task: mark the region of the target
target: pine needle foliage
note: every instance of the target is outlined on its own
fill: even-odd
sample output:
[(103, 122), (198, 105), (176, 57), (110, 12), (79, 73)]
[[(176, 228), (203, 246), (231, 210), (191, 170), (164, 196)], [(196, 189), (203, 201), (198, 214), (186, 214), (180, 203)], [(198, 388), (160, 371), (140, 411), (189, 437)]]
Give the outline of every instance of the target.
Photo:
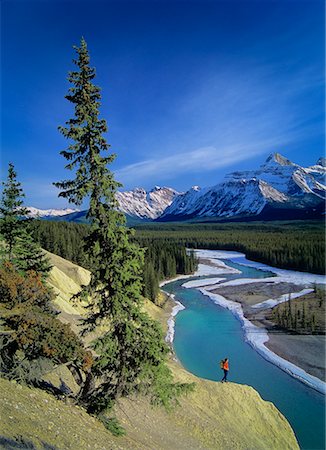
[(43, 280), (46, 278), (51, 268), (48, 260), (39, 245), (32, 237), (31, 219), (28, 218), (29, 210), (23, 206), (25, 196), (21, 184), (17, 179), (17, 174), (12, 163), (9, 164), (7, 181), (3, 183), (4, 187), (0, 204), (0, 230), (1, 236), (5, 244), (4, 249), (6, 253), (4, 259), (13, 263), (16, 268), (24, 273), (31, 270), (41, 274)]
[(89, 411), (98, 414), (112, 405), (115, 399), (144, 389), (160, 402), (166, 403), (173, 384), (171, 380), (172, 376), (165, 364), (168, 348), (164, 341), (159, 326), (141, 311), (142, 270), (144, 261), (144, 252), (137, 244), (130, 241), (133, 231), (125, 227), (125, 216), (117, 210), (116, 189), (121, 186), (107, 167), (115, 158), (115, 154), (108, 154), (110, 146), (103, 135), (107, 130), (106, 120), (99, 119), (100, 89), (93, 84), (96, 70), (89, 66), (90, 60), (86, 42), (83, 38), (79, 47), (74, 47), (78, 56), (74, 63), (78, 70), (70, 72), (68, 80), (72, 84), (66, 99), (74, 105), (75, 111), (74, 117), (66, 122), (66, 126), (58, 129), (71, 142), (67, 149), (61, 152), (68, 162), (66, 168), (75, 172), (75, 178), (53, 184), (62, 190), (59, 195), (71, 202), (80, 205), (86, 198), (90, 201), (88, 216), (91, 220), (90, 230), (84, 241), (84, 247), (91, 264), (92, 272), (90, 284), (82, 290), (81, 295), (89, 295), (92, 300), (87, 318), (84, 323), (84, 332), (92, 331), (99, 325), (105, 323), (107, 331), (92, 343), (97, 356), (80, 395), (81, 402), (87, 405)]
[(25, 196), (21, 184), (17, 179), (17, 174), (12, 163), (9, 163), (7, 181), (2, 182), (3, 190), (0, 205), (0, 212), (1, 216), (0, 225), (0, 233), (7, 246), (8, 252), (8, 259), (12, 262), (14, 248), (22, 232), (22, 224), (21, 219), (26, 217), (28, 213), (27, 209), (23, 207), (24, 199)]
[(52, 267), (50, 264), (48, 259), (45, 254), (40, 247), (35, 241), (32, 236), (32, 232), (28, 223), (27, 228), (23, 229), (15, 248), (15, 265), (17, 269), (26, 272), (31, 270), (36, 272), (42, 275), (44, 281), (47, 277)]

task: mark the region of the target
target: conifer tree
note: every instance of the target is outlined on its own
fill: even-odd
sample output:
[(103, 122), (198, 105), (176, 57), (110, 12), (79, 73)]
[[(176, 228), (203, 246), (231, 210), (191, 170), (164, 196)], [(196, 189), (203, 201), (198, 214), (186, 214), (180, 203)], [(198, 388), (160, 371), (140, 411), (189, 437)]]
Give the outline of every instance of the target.
[(44, 279), (46, 277), (51, 267), (44, 253), (38, 244), (32, 239), (32, 232), (30, 228), (30, 219), (27, 219), (29, 211), (23, 205), (23, 199), (25, 196), (20, 182), (17, 181), (17, 175), (11, 162), (9, 165), (7, 182), (3, 183), (4, 188), (0, 205), (1, 220), (0, 223), (0, 231), (7, 246), (7, 259), (14, 264), (17, 269), (25, 272), (29, 270), (33, 270), (41, 274)]
[(9, 163), (7, 181), (2, 183), (3, 187), (2, 197), (0, 203), (0, 212), (1, 216), (0, 225), (0, 232), (7, 246), (8, 254), (8, 258), (11, 262), (13, 258), (13, 249), (22, 233), (22, 228), (23, 230), (21, 219), (26, 217), (28, 213), (27, 209), (23, 207), (23, 200), (25, 196), (20, 182), (17, 181), (17, 174), (12, 163)]
[(70, 72), (68, 80), (72, 85), (66, 98), (75, 108), (75, 116), (66, 122), (66, 126), (59, 128), (64, 137), (72, 141), (67, 149), (61, 152), (68, 162), (66, 168), (75, 171), (75, 178), (53, 184), (62, 190), (59, 195), (78, 205), (89, 197), (89, 206), (88, 217), (91, 221), (91, 229), (85, 240), (85, 248), (91, 263), (91, 280), (89, 285), (83, 289), (81, 295), (88, 294), (92, 300), (89, 317), (85, 320), (85, 331), (90, 331), (103, 322), (107, 322), (107, 331), (96, 340), (93, 345), (98, 356), (86, 381), (81, 396), (82, 401), (87, 402), (89, 411), (99, 412), (111, 404), (114, 399), (136, 390), (144, 390), (150, 392), (160, 403), (166, 403), (180, 387), (172, 383), (171, 373), (164, 363), (168, 349), (163, 340), (159, 327), (145, 314), (141, 311), (141, 275), (143, 263), (143, 250), (129, 240), (133, 232), (126, 228), (124, 215), (117, 210), (116, 190), (120, 186), (107, 166), (115, 159), (115, 154), (108, 154), (109, 146), (103, 134), (108, 131), (106, 121), (99, 118), (100, 89), (93, 84), (96, 69), (89, 67), (90, 59), (86, 43), (83, 38), (79, 47), (74, 47), (77, 53), (77, 58), (74, 62), (78, 69)]
[(15, 247), (15, 253), (14, 264), (17, 268), (19, 270), (26, 272), (32, 270), (42, 275), (43, 280), (46, 279), (52, 266), (50, 264), (48, 259), (45, 254), (40, 247), (35, 241), (32, 236), (31, 231), (27, 226), (22, 231), (22, 232), (18, 241)]

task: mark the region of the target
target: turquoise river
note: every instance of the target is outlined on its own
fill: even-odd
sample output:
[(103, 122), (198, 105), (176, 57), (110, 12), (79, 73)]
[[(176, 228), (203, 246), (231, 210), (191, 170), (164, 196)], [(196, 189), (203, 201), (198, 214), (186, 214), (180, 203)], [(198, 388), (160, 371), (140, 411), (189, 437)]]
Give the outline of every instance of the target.
[[(316, 449), (325, 450), (325, 399), (323, 395), (295, 379), (259, 355), (244, 339), (244, 332), (239, 321), (230, 311), (217, 305), (208, 297), (203, 295), (199, 290), (182, 288), (182, 284), (189, 280), (182, 279), (165, 285), (164, 290), (175, 295), (176, 300), (183, 304), (185, 309), (179, 312), (175, 318), (174, 350), (179, 360), (187, 370), (200, 377), (211, 380), (220, 381), (223, 372), (219, 369), (219, 362), (223, 357), (228, 357), (230, 361), (229, 381), (253, 386), (265, 400), (273, 402), (289, 421), (296, 435), (301, 449), (309, 450)], [(240, 270), (242, 274), (230, 275), (223, 275), (224, 278), (232, 279), (237, 278), (263, 278), (273, 276), (271, 273), (235, 263), (228, 260), (226, 264)]]

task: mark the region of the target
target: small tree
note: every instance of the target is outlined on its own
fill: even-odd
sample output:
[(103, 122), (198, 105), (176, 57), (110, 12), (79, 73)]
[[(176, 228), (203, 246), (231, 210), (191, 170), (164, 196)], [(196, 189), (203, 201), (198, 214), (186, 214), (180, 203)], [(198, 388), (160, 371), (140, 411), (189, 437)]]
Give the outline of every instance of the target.
[(298, 325), (298, 314), (297, 307), (295, 304), (294, 319), (294, 330), (297, 331)]
[(291, 294), (289, 294), (288, 299), (288, 321), (287, 319), (288, 326), (289, 328), (293, 327), (293, 323), (292, 309)]
[(0, 227), (0, 232), (7, 246), (8, 254), (8, 258), (11, 262), (13, 258), (13, 249), (22, 233), (22, 224), (21, 219), (26, 217), (28, 213), (27, 209), (23, 207), (23, 199), (25, 196), (20, 182), (17, 181), (17, 174), (14, 169), (14, 165), (10, 162), (9, 164), (7, 181), (2, 183), (3, 187), (4, 187), (0, 204), (0, 212), (1, 216)]
[(302, 307), (301, 322), (301, 326), (304, 330), (306, 327), (306, 316), (305, 309), (305, 305), (303, 302)]
[(20, 270), (25, 272), (31, 270), (41, 274), (44, 280), (48, 276), (51, 266), (48, 259), (45, 254), (40, 247), (34, 240), (29, 229), (25, 227), (22, 232), (15, 248), (15, 266)]
[(29, 211), (23, 205), (23, 199), (25, 195), (21, 186), (21, 183), (17, 181), (17, 175), (11, 162), (9, 165), (7, 182), (3, 183), (4, 188), (0, 205), (1, 220), (0, 221), (0, 231), (5, 243), (7, 247), (7, 259), (12, 262), (17, 269), (24, 271), (33, 270), (42, 274), (43, 278), (46, 277), (51, 267), (40, 246), (34, 241), (30, 227), (30, 219), (27, 218)]
[(316, 318), (314, 313), (313, 313), (311, 321), (312, 321), (312, 332), (314, 333), (316, 330)]

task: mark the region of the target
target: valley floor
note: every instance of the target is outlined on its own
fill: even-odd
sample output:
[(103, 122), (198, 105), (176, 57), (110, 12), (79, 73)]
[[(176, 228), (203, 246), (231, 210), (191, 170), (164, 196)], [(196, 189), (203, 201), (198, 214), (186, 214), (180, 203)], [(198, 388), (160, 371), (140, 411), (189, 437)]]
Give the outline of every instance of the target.
[[(278, 328), (273, 317), (272, 308), (287, 301), (290, 295), (293, 304), (311, 303), (316, 300), (311, 285), (305, 281), (301, 282), (294, 278), (294, 282), (279, 277), (256, 280), (235, 280), (223, 283), (223, 279), (212, 287), (209, 283), (206, 287), (202, 281), (201, 287), (210, 293), (220, 295), (228, 301), (240, 303), (243, 310), (244, 317), (257, 326), (265, 329), (268, 333), (269, 340), (264, 344), (268, 349), (277, 355), (301, 368), (307, 373), (325, 382), (325, 357), (326, 343), (325, 334), (298, 334)], [(218, 259), (210, 260), (206, 258), (200, 258), (199, 262), (217, 270), (216, 274), (224, 268), (224, 263), (219, 264)], [(320, 308), (315, 308), (316, 320), (325, 333), (325, 304)]]
[(254, 325), (265, 328), (268, 333), (269, 339), (265, 344), (266, 347), (278, 355), (296, 365), (315, 377), (325, 381), (325, 354), (326, 342), (325, 335), (297, 334), (280, 330), (270, 318), (271, 314), (271, 308), (266, 308), (257, 312), (251, 307), (267, 300), (279, 298), (283, 295), (293, 294), (302, 292), (302, 287), (291, 283), (256, 282), (255, 283), (233, 286), (221, 287), (211, 292), (219, 294), (229, 300), (238, 302), (242, 305), (245, 317), (251, 321)]

